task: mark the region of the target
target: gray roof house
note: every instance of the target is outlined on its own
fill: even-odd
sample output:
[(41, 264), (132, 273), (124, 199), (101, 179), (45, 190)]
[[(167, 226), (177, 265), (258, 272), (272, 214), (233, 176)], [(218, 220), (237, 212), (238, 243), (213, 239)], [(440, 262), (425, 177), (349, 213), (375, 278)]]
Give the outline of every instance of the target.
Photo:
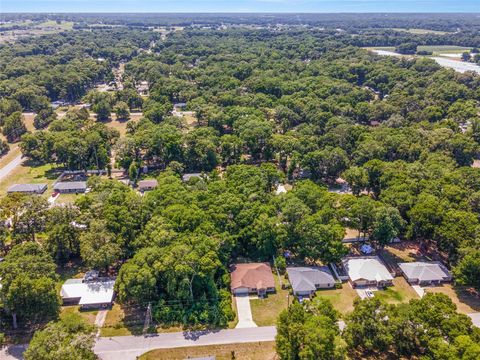
[(47, 188), (47, 184), (14, 184), (8, 188), (7, 193), (18, 193), (37, 194), (41, 194), (45, 192)]
[(154, 179), (150, 179), (146, 180), (143, 180), (139, 181), (138, 186), (139, 191), (143, 192), (155, 189), (158, 185), (158, 181)]
[(55, 183), (53, 187), (55, 191), (59, 192), (60, 193), (83, 193), (86, 191), (87, 185), (85, 181), (74, 181), (72, 182), (59, 182)]
[(324, 288), (331, 288), (335, 286), (335, 280), (327, 265), (322, 267), (288, 267), (287, 269), (288, 278), (292, 287), (294, 295), (301, 297), (308, 297), (314, 294), (317, 289)]
[(449, 271), (444, 265), (439, 262), (413, 262), (409, 263), (400, 263), (398, 264), (404, 276), (409, 283), (413, 285), (429, 285), (438, 284), (451, 281), (452, 279), (451, 273)]

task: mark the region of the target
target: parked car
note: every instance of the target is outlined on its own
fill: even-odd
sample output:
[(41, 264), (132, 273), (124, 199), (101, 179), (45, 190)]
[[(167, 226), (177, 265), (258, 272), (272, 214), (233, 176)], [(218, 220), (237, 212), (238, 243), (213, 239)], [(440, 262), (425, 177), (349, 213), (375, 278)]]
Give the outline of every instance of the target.
[(374, 293), (370, 290), (366, 290), (365, 293), (368, 298), (372, 298), (374, 297)]

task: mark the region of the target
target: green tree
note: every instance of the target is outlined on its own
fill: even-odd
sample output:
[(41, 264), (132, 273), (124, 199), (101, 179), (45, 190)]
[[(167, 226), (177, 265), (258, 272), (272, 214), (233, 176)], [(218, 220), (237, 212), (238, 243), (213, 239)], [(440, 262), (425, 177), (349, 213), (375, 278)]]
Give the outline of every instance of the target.
[(92, 109), (97, 115), (96, 119), (98, 120), (96, 121), (106, 121), (110, 118), (112, 109), (110, 103), (105, 100), (103, 100), (98, 103), (94, 105)]
[(128, 121), (130, 118), (130, 113), (128, 105), (124, 102), (119, 102), (115, 105), (114, 109), (114, 113), (115, 111), (117, 121)]
[(462, 255), (463, 255), (458, 263), (454, 268), (455, 282), (461, 285), (468, 286), (472, 286), (479, 290), (480, 290), (480, 250), (473, 248), (468, 248), (461, 251)]
[(15, 112), (9, 116), (5, 119), (4, 124), (2, 130), (3, 135), (7, 138), (8, 142), (15, 142), (19, 140), (23, 134), (27, 132), (27, 129), (24, 123), (22, 114), (19, 112)]
[(36, 331), (27, 349), (24, 354), (25, 360), (55, 360), (59, 359), (70, 360), (94, 360), (98, 359), (97, 355), (93, 352), (93, 347), (95, 342), (94, 331), (94, 327), (85, 323), (82, 317), (77, 314), (68, 314), (61, 319), (63, 320), (56, 322), (50, 322), (43, 330)]
[(80, 254), (85, 263), (89, 266), (98, 269), (102, 269), (108, 272), (108, 268), (116, 261), (119, 260), (122, 252), (120, 247), (116, 241), (115, 236), (107, 230), (105, 222), (100, 220), (95, 220), (91, 222), (88, 230), (80, 235)]

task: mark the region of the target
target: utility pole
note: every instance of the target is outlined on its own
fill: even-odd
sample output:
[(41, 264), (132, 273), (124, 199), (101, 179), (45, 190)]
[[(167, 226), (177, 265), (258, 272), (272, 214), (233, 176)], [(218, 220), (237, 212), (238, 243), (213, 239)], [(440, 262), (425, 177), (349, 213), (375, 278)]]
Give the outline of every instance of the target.
[(152, 321), (152, 312), (151, 303), (149, 303), (147, 307), (143, 330), (143, 335), (146, 335), (151, 325)]

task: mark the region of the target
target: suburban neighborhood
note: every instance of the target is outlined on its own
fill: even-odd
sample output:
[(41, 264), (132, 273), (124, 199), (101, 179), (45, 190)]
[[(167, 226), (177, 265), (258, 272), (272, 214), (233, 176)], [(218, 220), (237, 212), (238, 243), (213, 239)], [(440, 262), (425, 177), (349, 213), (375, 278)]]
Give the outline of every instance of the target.
[(449, 2), (448, 10), (433, 13), (427, 2), (379, 4), (344, 2), (327, 14), (313, 1), (217, 1), (213, 10), (203, 2), (81, 2), (5, 2), (9, 11), (0, 13), (0, 360), (14, 360), (317, 360), (407, 360), (467, 360), (480, 358), (480, 25), (468, 1)]

